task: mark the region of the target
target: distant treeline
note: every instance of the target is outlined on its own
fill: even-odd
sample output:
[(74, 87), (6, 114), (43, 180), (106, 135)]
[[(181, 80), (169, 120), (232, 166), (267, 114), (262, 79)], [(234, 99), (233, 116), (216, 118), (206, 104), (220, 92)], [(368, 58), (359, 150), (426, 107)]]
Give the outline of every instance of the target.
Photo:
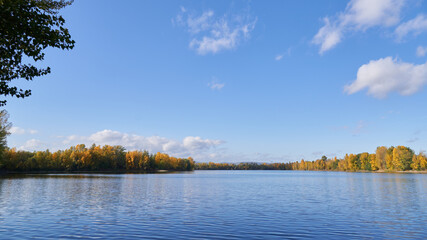
[(211, 162), (207, 163), (205, 162), (203, 163), (196, 163), (195, 166), (195, 170), (293, 170), (292, 167), (292, 163), (259, 163), (255, 162), (233, 163), (219, 163)]
[(7, 171), (21, 172), (36, 171), (137, 171), (152, 172), (158, 170), (189, 171), (194, 170), (195, 164), (192, 158), (175, 158), (163, 153), (151, 154), (146, 151), (125, 151), (125, 148), (121, 146), (113, 146), (105, 145), (104, 147), (93, 145), (89, 148), (82, 144), (61, 151), (51, 152), (49, 150), (32, 152), (24, 151), (18, 151), (14, 148), (4, 150), (0, 162), (0, 170)]
[(427, 159), (424, 153), (415, 154), (410, 148), (402, 146), (392, 147), (378, 147), (375, 153), (346, 154), (342, 160), (335, 157), (329, 160), (325, 155), (320, 159), (313, 161), (305, 161), (282, 163), (216, 163), (212, 162), (206, 163), (195, 163), (191, 157), (187, 158), (175, 158), (163, 153), (150, 154), (148, 151), (126, 151), (124, 147), (120, 146), (113, 146), (105, 145), (104, 147), (93, 145), (89, 148), (82, 144), (65, 150), (61, 150), (54, 152), (50, 152), (49, 150), (32, 152), (24, 151), (18, 151), (14, 148), (10, 149), (5, 149), (0, 160), (0, 170), (16, 172), (46, 171), (134, 171), (153, 172), (157, 170), (187, 171), (196, 170), (315, 170), (338, 171), (374, 171), (381, 170), (386, 171), (427, 170)]
[(366, 152), (357, 154), (346, 154), (343, 159), (339, 159), (336, 157), (329, 159), (325, 156), (320, 159), (313, 161), (305, 161), (285, 163), (240, 163), (236, 164), (224, 163), (215, 163), (211, 162), (207, 163), (196, 163), (195, 169), (198, 170), (315, 170), (338, 171), (378, 171), (376, 170), (388, 171), (427, 170), (427, 159), (424, 153), (415, 154), (413, 150), (404, 146), (390, 147), (388, 148), (383, 146), (377, 148), (376, 153), (371, 154)]

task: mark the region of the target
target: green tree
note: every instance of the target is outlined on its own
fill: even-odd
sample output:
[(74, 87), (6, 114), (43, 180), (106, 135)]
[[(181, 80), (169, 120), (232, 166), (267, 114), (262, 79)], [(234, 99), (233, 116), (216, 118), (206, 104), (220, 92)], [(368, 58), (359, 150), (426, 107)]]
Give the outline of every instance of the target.
[[(31, 90), (27, 90), (19, 89), (15, 86), (11, 85), (11, 81), (18, 79), (22, 79), (31, 80), (35, 77), (39, 77), (47, 74), (51, 72), (50, 67), (43, 68), (39, 68), (30, 63), (31, 61), (35, 62), (42, 61), (45, 56), (44, 50), (48, 47), (64, 49), (72, 49), (75, 43), (72, 39), (67, 28), (64, 28), (65, 19), (58, 14), (60, 9), (70, 5), (73, 1), (61, 0), (0, 0), (0, 95), (24, 98), (31, 95)], [(6, 100), (1, 100), (0, 106), (6, 105)], [(30, 61), (24, 60), (29, 58)]]
[(372, 171), (369, 157), (369, 153), (365, 152), (366, 153), (362, 153), (359, 155), (360, 163), (361, 168), (359, 169), (366, 170), (371, 171), (371, 169)]
[(357, 171), (361, 169), (360, 167), (361, 163), (360, 165), (360, 159), (358, 155), (351, 154), (348, 156), (349, 166), (351, 171)]
[(4, 161), (3, 156), (3, 154), (4, 152), (7, 147), (7, 137), (10, 133), (9, 131), (11, 127), (11, 123), (8, 122), (8, 118), (9, 116), (6, 110), (2, 110), (1, 112), (0, 110), (0, 167), (1, 169)]

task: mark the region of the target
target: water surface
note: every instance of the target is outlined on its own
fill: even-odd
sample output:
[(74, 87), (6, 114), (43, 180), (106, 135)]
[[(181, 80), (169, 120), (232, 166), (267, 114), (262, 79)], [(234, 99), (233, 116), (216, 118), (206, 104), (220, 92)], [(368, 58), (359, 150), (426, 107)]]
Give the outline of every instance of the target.
[(137, 238), (158, 239), (204, 239), (208, 238), (223, 239), (304, 239), (308, 238), (349, 239), (371, 238), (380, 239), (423, 239), (427, 230), (427, 174), (399, 174), (281, 171), (196, 171), (184, 173), (164, 174), (127, 174), (121, 175), (83, 174), (24, 175), (0, 177), (0, 239), (23, 239), (28, 238), (61, 239), (133, 239)]

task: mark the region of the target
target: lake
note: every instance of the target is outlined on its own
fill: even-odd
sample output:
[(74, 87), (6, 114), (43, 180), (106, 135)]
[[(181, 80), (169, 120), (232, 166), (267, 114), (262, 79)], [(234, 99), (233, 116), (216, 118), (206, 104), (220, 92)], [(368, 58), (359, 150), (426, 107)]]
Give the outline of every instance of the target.
[(358, 173), (285, 171), (195, 171), (182, 173), (162, 174), (81, 174), (17, 175), (0, 177), (0, 239), (23, 239), (30, 238), (53, 239), (133, 239), (137, 238), (156, 239), (302, 239), (310, 238), (333, 239), (403, 239), (425, 239), (427, 228), (427, 174)]

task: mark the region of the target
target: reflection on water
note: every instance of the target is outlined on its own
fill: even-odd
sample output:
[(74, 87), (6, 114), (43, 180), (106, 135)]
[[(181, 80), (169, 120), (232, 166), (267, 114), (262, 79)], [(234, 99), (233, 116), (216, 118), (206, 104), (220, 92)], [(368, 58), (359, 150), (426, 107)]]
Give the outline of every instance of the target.
[(427, 174), (389, 174), (287, 171), (197, 171), (193, 173), (156, 174), (78, 174), (20, 175), (0, 177), (0, 239), (45, 238), (92, 238), (131, 239), (135, 238), (162, 239), (214, 238), (219, 239), (266, 238), (324, 238), (335, 239), (350, 238), (354, 239), (367, 238), (423, 238), (427, 220)]

